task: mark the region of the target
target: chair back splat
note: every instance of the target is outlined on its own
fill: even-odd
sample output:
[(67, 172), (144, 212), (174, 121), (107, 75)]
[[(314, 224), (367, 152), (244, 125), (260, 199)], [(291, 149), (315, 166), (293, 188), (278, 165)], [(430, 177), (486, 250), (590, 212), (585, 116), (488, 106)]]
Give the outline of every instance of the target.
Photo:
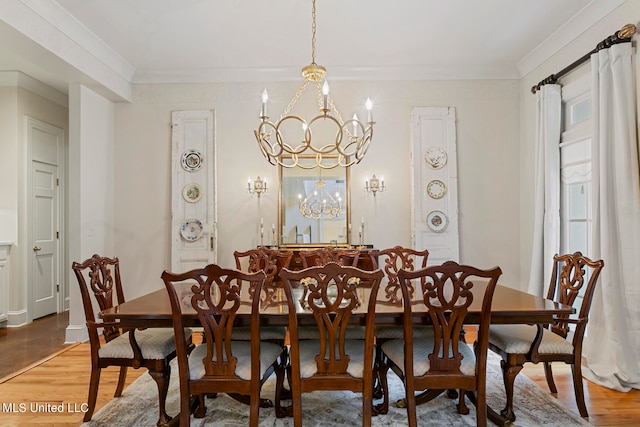
[(299, 253), (302, 260), (303, 268), (306, 268), (314, 266), (321, 266), (325, 265), (329, 262), (335, 262), (342, 265), (357, 267), (360, 255), (360, 251), (351, 249), (343, 249), (332, 247), (326, 247), (313, 250), (308, 250), (300, 251)]
[[(441, 265), (410, 271), (401, 269), (398, 273), (404, 311), (404, 339), (390, 340), (382, 344), (385, 363), (381, 377), (386, 382), (386, 370), (388, 366), (404, 381), (406, 392), (406, 404), (410, 426), (416, 426), (416, 391), (460, 389), (458, 411), (465, 414), (469, 411), (465, 403), (466, 391), (476, 391), (476, 405), (477, 425), (485, 426), (487, 422), (486, 393), (486, 364), (489, 328), (493, 295), (501, 270), (497, 267), (485, 270), (448, 261)], [(478, 339), (473, 349), (459, 339), (468, 309), (475, 299), (481, 299), (481, 313), (478, 328)], [(414, 339), (414, 326), (416, 320), (423, 324), (432, 324), (433, 334)], [(412, 297), (410, 291), (411, 284), (417, 296)], [(384, 400), (389, 401), (385, 386)]]
[[(364, 426), (371, 425), (373, 390), (373, 357), (376, 297), (383, 274), (379, 269), (371, 272), (329, 261), (326, 265), (312, 267), (295, 272), (283, 268), (281, 275), (288, 306), (291, 347), (290, 353), (291, 367), (290, 376), (294, 422), (295, 427), (302, 425), (302, 393), (315, 390), (349, 390), (363, 394), (363, 410), (362, 421)], [(299, 329), (295, 306), (298, 302), (313, 313), (317, 339), (299, 339)], [(365, 326), (364, 337), (350, 337), (348, 333), (356, 324)], [(304, 287), (302, 300), (294, 300), (293, 287)]]

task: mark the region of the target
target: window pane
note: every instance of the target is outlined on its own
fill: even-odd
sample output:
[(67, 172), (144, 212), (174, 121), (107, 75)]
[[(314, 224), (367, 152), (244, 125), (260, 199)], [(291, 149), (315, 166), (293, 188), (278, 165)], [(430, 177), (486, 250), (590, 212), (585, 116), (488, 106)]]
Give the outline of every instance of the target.
[(567, 247), (567, 252), (572, 253), (580, 251), (584, 254), (588, 253), (587, 240), (588, 226), (588, 222), (569, 222), (569, 229)]
[(582, 122), (590, 118), (591, 112), (591, 107), (590, 98), (587, 98), (571, 105), (571, 114), (570, 125), (574, 125), (578, 123)]
[(568, 219), (587, 219), (587, 196), (586, 185), (583, 183), (579, 183), (577, 184), (573, 184), (568, 186), (569, 208), (568, 216), (567, 214)]

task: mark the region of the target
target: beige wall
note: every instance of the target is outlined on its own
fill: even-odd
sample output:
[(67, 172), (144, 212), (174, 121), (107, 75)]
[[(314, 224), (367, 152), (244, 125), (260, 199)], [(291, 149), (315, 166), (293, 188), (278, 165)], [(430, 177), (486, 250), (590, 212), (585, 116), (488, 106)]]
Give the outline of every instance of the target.
[[(521, 218), (519, 234), (521, 238), (520, 242), (522, 282), (528, 281), (530, 268), (533, 228), (533, 203), (534, 173), (535, 113), (535, 97), (530, 91), (531, 87), (548, 76), (559, 71), (591, 50), (601, 41), (628, 23), (637, 24), (640, 17), (640, 1), (627, 1), (579, 37), (520, 80), (521, 113), (520, 120), (520, 180), (521, 184), (520, 203)], [(590, 72), (590, 66), (586, 65), (568, 75), (559, 83), (566, 83), (575, 79), (576, 75)], [(640, 75), (640, 61), (637, 51), (634, 55), (635, 61), (637, 102), (640, 89), (638, 82)]]
[[(410, 112), (412, 106), (454, 106), (457, 111), (457, 128), (461, 254), (461, 261), (484, 267), (503, 266), (505, 283), (516, 287), (520, 276), (518, 232), (519, 228), (518, 182), (519, 94), (517, 81), (335, 82), (330, 86), (338, 108), (349, 118), (354, 111), (363, 112), (363, 102), (369, 95), (374, 103), (375, 134), (373, 143), (365, 159), (351, 169), (352, 218), (364, 217), (367, 225), (367, 242), (381, 248), (398, 244), (411, 246), (411, 201)], [(246, 250), (258, 244), (257, 225), (262, 217), (266, 224), (277, 223), (277, 189), (275, 185), (259, 199), (245, 192), (247, 177), (265, 176), (270, 183), (277, 183), (277, 168), (269, 165), (259, 152), (253, 133), (258, 121), (260, 96), (265, 84), (138, 85), (134, 87), (134, 101), (130, 104), (117, 104), (115, 110), (115, 248), (120, 259), (129, 298), (162, 287), (160, 272), (170, 267), (171, 163), (170, 128), (171, 110), (214, 109), (216, 116), (218, 251), (218, 264), (233, 266), (233, 250)], [(298, 82), (269, 84), (271, 116), (279, 115), (295, 92)], [(384, 175), (387, 191), (374, 198), (363, 191), (365, 176)]]

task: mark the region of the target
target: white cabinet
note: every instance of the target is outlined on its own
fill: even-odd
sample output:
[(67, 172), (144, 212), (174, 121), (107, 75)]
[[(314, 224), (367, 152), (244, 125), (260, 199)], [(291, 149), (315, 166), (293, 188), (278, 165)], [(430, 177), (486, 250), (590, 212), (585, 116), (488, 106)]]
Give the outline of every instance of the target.
[(0, 242), (0, 326), (4, 326), (8, 318), (8, 311), (9, 307), (8, 303), (9, 297), (9, 259), (12, 243), (10, 242)]

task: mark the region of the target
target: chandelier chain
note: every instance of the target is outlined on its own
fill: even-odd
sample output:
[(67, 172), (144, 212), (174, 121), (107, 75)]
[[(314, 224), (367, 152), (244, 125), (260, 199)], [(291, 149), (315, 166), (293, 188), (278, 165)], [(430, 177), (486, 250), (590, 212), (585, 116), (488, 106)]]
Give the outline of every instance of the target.
[(315, 59), (316, 53), (316, 0), (313, 0), (312, 5), (312, 65), (316, 65)]

